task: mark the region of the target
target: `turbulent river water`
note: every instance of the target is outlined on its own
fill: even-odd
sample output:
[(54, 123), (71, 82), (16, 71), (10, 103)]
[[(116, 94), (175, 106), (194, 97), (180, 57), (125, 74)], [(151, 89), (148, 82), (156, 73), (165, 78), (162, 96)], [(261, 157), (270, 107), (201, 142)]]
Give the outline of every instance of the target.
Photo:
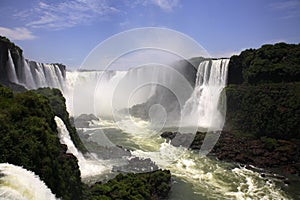
[[(173, 176), (173, 183), (170, 195), (170, 199), (178, 200), (183, 199), (292, 199), (297, 196), (288, 194), (287, 187), (274, 175), (258, 169), (248, 169), (233, 163), (228, 163), (216, 160), (212, 157), (202, 156), (183, 147), (175, 147), (168, 143), (160, 137), (160, 133), (156, 130), (151, 129), (148, 122), (134, 119), (134, 126), (132, 126), (132, 119), (128, 120), (123, 120), (117, 123), (109, 120), (104, 120), (94, 121), (93, 126), (89, 128), (82, 129), (82, 137), (88, 138), (104, 148), (109, 146), (102, 142), (104, 137), (114, 144), (130, 150), (131, 155), (113, 159), (107, 159), (110, 164), (117, 166), (124, 165), (125, 161), (132, 159), (132, 157), (149, 158), (157, 164), (159, 168), (170, 170)], [(102, 151), (97, 151), (97, 147), (88, 149), (101, 157)], [(267, 176), (261, 176), (263, 172)]]

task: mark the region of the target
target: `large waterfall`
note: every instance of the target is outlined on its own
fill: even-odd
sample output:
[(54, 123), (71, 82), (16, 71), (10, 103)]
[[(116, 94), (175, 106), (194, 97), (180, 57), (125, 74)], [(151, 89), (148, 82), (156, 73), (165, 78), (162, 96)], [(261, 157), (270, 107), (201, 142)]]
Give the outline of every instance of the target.
[[(196, 72), (195, 66), (188, 65), (182, 61), (174, 65), (170, 66), (155, 64), (151, 64), (145, 65), (125, 71), (66, 71), (63, 66), (56, 64), (46, 64), (25, 60), (23, 56), (19, 56), (17, 60), (12, 58), (11, 52), (8, 49), (7, 72), (8, 81), (22, 85), (29, 89), (35, 89), (41, 87), (46, 87), (57, 88), (62, 90), (67, 101), (67, 107), (70, 113), (76, 116), (86, 113), (92, 113), (99, 117), (114, 118), (121, 111), (126, 115), (132, 114), (133, 116), (148, 120), (152, 117), (152, 121), (174, 122), (176, 124), (181, 118), (183, 126), (192, 126), (209, 127), (213, 129), (221, 129), (224, 122), (224, 113), (220, 107), (221, 92), (225, 86), (227, 77), (227, 66), (230, 59), (207, 60), (201, 61)], [(155, 119), (166, 115), (166, 119)]]
[(210, 128), (210, 130), (218, 129), (222, 129), (224, 122), (225, 115), (226, 109), (220, 105), (221, 95), (224, 88), (226, 84), (229, 59), (220, 59), (218, 60), (210, 60), (204, 61), (200, 63), (198, 68), (196, 82), (194, 90), (190, 98), (186, 102), (183, 108), (182, 113), (182, 118), (184, 125), (198, 125), (199, 127)]
[(32, 172), (25, 169), (21, 167), (10, 164), (4, 163), (0, 163), (0, 199), (11, 200), (54, 200), (56, 199), (54, 195), (51, 191), (39, 177)]
[[(40, 87), (53, 87), (61, 89), (66, 99), (68, 111), (75, 117), (81, 114), (94, 114), (99, 120), (84, 121), (88, 125), (78, 129), (83, 142), (90, 152), (84, 155), (77, 150), (64, 123), (59, 117), (55, 117), (58, 132), (61, 143), (67, 145), (67, 152), (77, 157), (82, 179), (85, 183), (91, 183), (95, 181), (104, 180), (114, 172), (135, 170), (136, 171), (151, 170), (159, 168), (171, 170), (174, 182), (169, 198), (174, 200), (185, 199), (290, 199), (283, 190), (277, 186), (277, 178), (267, 173), (263, 176), (258, 172), (238, 166), (234, 163), (221, 162), (210, 157), (202, 156), (182, 146), (176, 147), (160, 137), (161, 132), (176, 129), (174, 125), (186, 127), (206, 128), (210, 131), (222, 129), (226, 112), (226, 98), (223, 91), (226, 84), (229, 59), (199, 59), (196, 67), (192, 66), (187, 67), (182, 65), (173, 67), (154, 64), (141, 66), (127, 71), (66, 71), (61, 66), (53, 64), (49, 65), (25, 60), (23, 56), (17, 63), (14, 57), (8, 52), (6, 75), (9, 81), (23, 85), (29, 89)], [(54, 195), (33, 173), (21, 168), (6, 164), (0, 164), (0, 198), (15, 199), (55, 199)], [(174, 120), (174, 123), (161, 129), (153, 128), (152, 123), (154, 119), (160, 122), (168, 122)], [(131, 114), (135, 117), (126, 117)], [(154, 161), (155, 168), (151, 167)], [(119, 114), (120, 118), (113, 116)], [(144, 167), (149, 164), (150, 168)]]
[(49, 64), (39, 63), (34, 61), (30, 61), (26, 60), (23, 56), (18, 56), (18, 58), (14, 61), (11, 54), (10, 50), (8, 50), (8, 58), (6, 66), (7, 70), (7, 76), (8, 81), (18, 84), (22, 85), (28, 89), (36, 89), (42, 87), (47, 87), (58, 88), (62, 90), (64, 89), (65, 81), (65, 71), (64, 67), (58, 64)]

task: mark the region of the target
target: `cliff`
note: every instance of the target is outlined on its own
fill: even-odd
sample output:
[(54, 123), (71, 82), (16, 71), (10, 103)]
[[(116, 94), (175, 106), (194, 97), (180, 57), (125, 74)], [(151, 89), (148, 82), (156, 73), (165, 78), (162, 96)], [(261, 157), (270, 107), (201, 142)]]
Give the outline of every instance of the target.
[(40, 88), (36, 90), (32, 90), (36, 93), (44, 96), (49, 100), (51, 107), (53, 110), (55, 114), (55, 116), (57, 116), (62, 119), (68, 130), (71, 138), (75, 145), (77, 149), (84, 153), (88, 151), (87, 150), (80, 139), (76, 131), (75, 127), (71, 125), (69, 114), (66, 108), (65, 99), (62, 94), (60, 90), (56, 89), (44, 88)]
[(275, 83), (294, 82), (300, 80), (300, 44), (294, 44), (278, 43), (274, 45), (264, 45), (258, 49), (249, 49), (242, 51), (240, 55), (231, 56), (229, 64), (228, 80), (228, 84), (253, 84), (255, 85), (265, 83)]
[(42, 179), (55, 195), (64, 199), (80, 199), (82, 195), (82, 185), (80, 177), (80, 173), (76, 158), (71, 154), (66, 154), (67, 146), (60, 144), (56, 124), (54, 120), (54, 113), (51, 107), (49, 100), (43, 96), (30, 91), (23, 93), (13, 93), (10, 89), (0, 86), (0, 132), (1, 136), (0, 145), (0, 162), (3, 163), (7, 162), (13, 164), (21, 166), (34, 172)]
[(274, 45), (264, 45), (257, 50), (253, 49), (243, 51), (240, 55), (231, 57), (229, 65), (228, 80), (228, 87), (226, 88), (227, 102), (227, 112), (225, 129), (241, 135), (251, 135), (255, 137), (260, 137), (265, 136), (277, 139), (300, 139), (300, 123), (299, 121), (300, 113), (300, 45), (279, 43)]

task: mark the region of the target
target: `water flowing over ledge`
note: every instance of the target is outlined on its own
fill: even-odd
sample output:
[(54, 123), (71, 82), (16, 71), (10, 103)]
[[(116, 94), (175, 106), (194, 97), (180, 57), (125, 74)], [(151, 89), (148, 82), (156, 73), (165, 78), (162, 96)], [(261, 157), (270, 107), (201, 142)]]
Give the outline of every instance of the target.
[(21, 167), (6, 163), (0, 163), (0, 199), (11, 200), (56, 200), (55, 195), (51, 191), (39, 177), (32, 172)]
[(81, 177), (83, 181), (88, 179), (94, 176), (98, 176), (104, 173), (108, 173), (112, 170), (111, 169), (110, 167), (106, 166), (104, 162), (90, 155), (90, 158), (85, 158), (82, 153), (78, 150), (77, 149), (74, 144), (64, 123), (60, 118), (56, 116), (55, 119), (56, 122), (60, 140), (61, 143), (67, 145), (68, 151), (67, 149), (67, 153), (71, 153), (72, 154), (78, 159), (78, 163), (81, 174)]

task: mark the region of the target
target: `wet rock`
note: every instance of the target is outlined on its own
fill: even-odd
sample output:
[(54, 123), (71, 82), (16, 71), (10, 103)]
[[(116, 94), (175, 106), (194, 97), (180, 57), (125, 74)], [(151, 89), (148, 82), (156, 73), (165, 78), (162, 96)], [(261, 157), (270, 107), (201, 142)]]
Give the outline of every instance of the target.
[(135, 157), (128, 160), (128, 164), (121, 166), (114, 166), (112, 170), (112, 171), (119, 172), (123, 172), (127, 173), (132, 172), (137, 173), (146, 172), (150, 172), (158, 170), (158, 166), (150, 159), (149, 158), (145, 159), (137, 157)]
[[(212, 150), (209, 154), (217, 157), (218, 159), (241, 163), (247, 165), (253, 165), (257, 167), (278, 171), (284, 174), (296, 174), (300, 175), (300, 146), (290, 141), (282, 140), (278, 140), (271, 138), (246, 138), (232, 134), (233, 133), (222, 131), (218, 141)], [(175, 133), (169, 132), (162, 133), (162, 137), (170, 139), (172, 145), (177, 146), (180, 144), (184, 144), (186, 145), (190, 135), (188, 134)], [(197, 132), (189, 148), (193, 150), (197, 150), (201, 149), (201, 146), (205, 137), (206, 133)]]
[(74, 123), (76, 128), (88, 128), (90, 125), (92, 120), (98, 120), (98, 119), (95, 115), (91, 114), (83, 114), (79, 116), (80, 117), (75, 118)]
[(178, 132), (163, 132), (161, 135), (161, 137), (166, 139), (173, 140), (171, 139), (175, 138), (175, 136), (176, 136)]

